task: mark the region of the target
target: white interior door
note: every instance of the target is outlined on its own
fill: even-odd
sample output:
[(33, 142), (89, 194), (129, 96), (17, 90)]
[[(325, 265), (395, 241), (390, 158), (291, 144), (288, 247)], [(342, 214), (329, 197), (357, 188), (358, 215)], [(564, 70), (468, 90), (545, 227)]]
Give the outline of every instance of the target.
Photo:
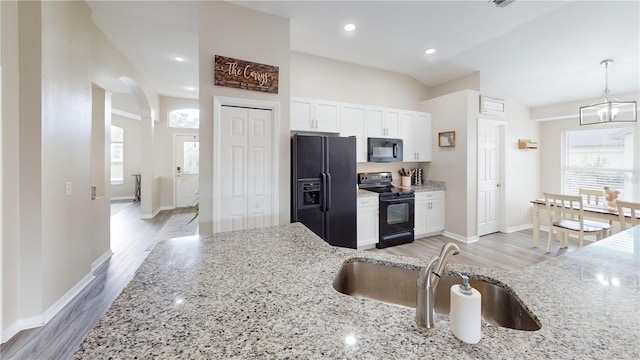
[(192, 206), (197, 200), (199, 189), (199, 153), (200, 147), (198, 135), (176, 135), (175, 140), (175, 167), (176, 207), (183, 207)]
[(498, 124), (480, 121), (478, 127), (478, 235), (480, 236), (499, 231), (500, 199), (501, 190), (500, 175), (500, 160), (501, 128)]
[(274, 210), (273, 189), (273, 173), (272, 128), (273, 118), (270, 110), (248, 108), (232, 106), (222, 106), (221, 110), (220, 139), (220, 195), (220, 231), (230, 231), (269, 226), (273, 225), (276, 214)]

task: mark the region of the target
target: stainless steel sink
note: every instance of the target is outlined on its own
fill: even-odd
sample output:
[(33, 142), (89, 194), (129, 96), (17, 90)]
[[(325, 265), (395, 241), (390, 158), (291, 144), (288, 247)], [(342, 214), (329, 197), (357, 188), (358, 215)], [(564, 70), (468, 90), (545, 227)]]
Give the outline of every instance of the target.
[[(388, 265), (366, 262), (359, 259), (353, 259), (344, 263), (333, 282), (334, 289), (341, 293), (352, 296), (366, 298), (400, 306), (416, 308), (416, 282), (419, 270), (407, 269)], [(470, 279), (470, 284), (482, 294), (482, 314), (483, 320), (492, 325), (519, 330), (532, 331), (539, 330), (541, 326), (537, 319), (534, 319), (516, 296), (504, 288), (494, 284), (479, 280)], [(443, 276), (440, 280), (435, 292), (435, 313), (449, 314), (450, 296), (450, 287), (454, 284), (461, 284), (461, 278), (452, 276)]]

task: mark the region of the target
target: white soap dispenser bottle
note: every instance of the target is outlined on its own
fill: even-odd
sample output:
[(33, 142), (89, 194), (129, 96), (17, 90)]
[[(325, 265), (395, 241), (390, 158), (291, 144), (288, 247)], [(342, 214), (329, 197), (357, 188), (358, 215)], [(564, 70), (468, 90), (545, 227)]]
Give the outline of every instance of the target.
[(475, 344), (479, 342), (481, 337), (481, 294), (475, 289), (470, 286), (467, 276), (461, 274), (463, 280), (463, 284), (456, 284), (451, 286), (450, 295), (450, 317), (451, 329), (454, 335), (462, 341), (471, 344)]

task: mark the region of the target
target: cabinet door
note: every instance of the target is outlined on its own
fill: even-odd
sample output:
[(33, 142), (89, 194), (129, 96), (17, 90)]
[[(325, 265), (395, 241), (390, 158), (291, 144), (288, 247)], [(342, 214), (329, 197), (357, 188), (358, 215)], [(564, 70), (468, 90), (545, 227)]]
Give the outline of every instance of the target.
[(367, 162), (367, 139), (365, 131), (366, 107), (358, 105), (348, 104), (341, 104), (340, 109), (340, 124), (341, 128), (340, 132), (340, 136), (356, 136), (356, 162)]
[(378, 207), (378, 197), (366, 197), (358, 199), (357, 218), (357, 247), (360, 248), (369, 245), (375, 245), (379, 240)]
[(299, 98), (294, 98), (292, 97), (290, 101), (290, 130), (301, 131), (312, 131), (314, 123), (313, 122), (314, 111), (313, 106), (313, 100), (309, 99)]
[(413, 150), (416, 152), (416, 161), (432, 161), (432, 155), (431, 151), (432, 146), (431, 123), (431, 116), (427, 113), (416, 113), (413, 122), (413, 143), (414, 145)]
[(380, 108), (368, 107), (366, 117), (366, 129), (367, 137), (384, 137), (383, 133), (384, 113), (384, 109)]
[(424, 235), (428, 233), (427, 221), (429, 202), (428, 200), (420, 198), (416, 194), (416, 198), (414, 212), (414, 236), (417, 237)]
[(435, 233), (443, 231), (445, 227), (445, 207), (444, 198), (437, 198), (429, 201), (430, 204), (427, 217), (427, 233)]
[(414, 128), (415, 127), (414, 123), (416, 119), (415, 113), (411, 112), (402, 112), (400, 115), (401, 137), (403, 140), (403, 161), (408, 162), (417, 160), (417, 153), (415, 141), (416, 137), (414, 134), (415, 131)]
[(384, 109), (384, 120), (383, 124), (384, 132), (384, 137), (391, 138), (401, 138), (400, 129), (400, 111), (392, 109)]
[(319, 100), (316, 100), (314, 105), (315, 131), (324, 132), (335, 133), (339, 133), (340, 129), (339, 122), (339, 104), (336, 102), (331, 102)]

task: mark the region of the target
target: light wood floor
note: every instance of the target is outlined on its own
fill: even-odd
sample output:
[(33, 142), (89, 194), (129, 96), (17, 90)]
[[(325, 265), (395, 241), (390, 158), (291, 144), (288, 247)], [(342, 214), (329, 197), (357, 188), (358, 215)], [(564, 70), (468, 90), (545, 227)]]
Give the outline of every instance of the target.
[(552, 257), (568, 253), (578, 248), (577, 241), (570, 241), (568, 248), (560, 249), (559, 242), (552, 243), (551, 253), (546, 253), (547, 233), (543, 231), (540, 232), (540, 243), (538, 248), (533, 248), (533, 238), (532, 229), (507, 234), (503, 233), (496, 233), (483, 236), (476, 242), (468, 244), (455, 241), (442, 235), (417, 239), (411, 243), (383, 249), (374, 249), (370, 251), (417, 258), (425, 260), (425, 264), (433, 256), (438, 255), (443, 245), (449, 242), (454, 242), (461, 248), (460, 254), (452, 257), (450, 262), (481, 267), (492, 267), (507, 270), (516, 270), (539, 263)]
[[(114, 254), (106, 264), (96, 272), (96, 279), (44, 327), (23, 331), (0, 347), (0, 358), (4, 360), (15, 359), (72, 359), (75, 350), (131, 279), (148, 254), (147, 247), (172, 214), (187, 212), (191, 209), (180, 209), (161, 213), (152, 220), (138, 220), (139, 206), (135, 204), (114, 204), (111, 227), (112, 247)], [(550, 254), (545, 254), (545, 243), (541, 242), (541, 247), (536, 249), (532, 248), (532, 230), (526, 230), (509, 234), (496, 233), (482, 237), (478, 242), (470, 244), (457, 243), (462, 251), (450, 261), (477, 266), (488, 267), (493, 266), (509, 270), (522, 268), (577, 249), (573, 243), (568, 249), (558, 249), (558, 243), (554, 244)], [(431, 257), (438, 254), (442, 245), (453, 240), (442, 236), (418, 239), (412, 243), (385, 249), (371, 249), (374, 251), (419, 258), (427, 260)], [(540, 238), (545, 239), (546, 233), (542, 233)]]
[(74, 352), (88, 332), (94, 327), (100, 317), (104, 314), (131, 279), (148, 254), (147, 249), (156, 235), (173, 214), (193, 212), (192, 209), (177, 209), (169, 211), (162, 211), (152, 219), (146, 220), (139, 219), (140, 210), (139, 203), (135, 203), (130, 202), (116, 202), (112, 203), (111, 230), (111, 248), (114, 255), (95, 273), (96, 278), (70, 303), (43, 327), (22, 331), (0, 347), (0, 358), (4, 360), (15, 359), (32, 359), (36, 360), (53, 359), (72, 359)]

